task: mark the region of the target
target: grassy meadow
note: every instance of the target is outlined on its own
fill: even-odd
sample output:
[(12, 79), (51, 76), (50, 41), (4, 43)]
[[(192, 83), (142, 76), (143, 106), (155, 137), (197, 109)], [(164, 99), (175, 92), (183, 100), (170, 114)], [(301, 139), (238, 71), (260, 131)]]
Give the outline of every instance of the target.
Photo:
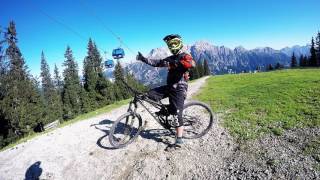
[(320, 69), (295, 69), (293, 70), (286, 70), (248, 74), (239, 74), (214, 76), (209, 79), (206, 86), (196, 98), (202, 101), (209, 102), (215, 112), (222, 114), (223, 124), (232, 134), (239, 139), (254, 139), (266, 133), (273, 133), (280, 136), (284, 130), (293, 128), (306, 127), (320, 127)]

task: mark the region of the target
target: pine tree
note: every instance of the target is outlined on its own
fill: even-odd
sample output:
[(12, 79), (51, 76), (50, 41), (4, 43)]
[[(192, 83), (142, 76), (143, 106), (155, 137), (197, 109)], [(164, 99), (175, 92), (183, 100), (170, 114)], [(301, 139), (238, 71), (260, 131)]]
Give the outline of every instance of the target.
[(199, 74), (199, 78), (204, 76), (204, 72), (203, 63), (202, 64), (201, 60), (198, 61), (196, 66)]
[(81, 111), (81, 98), (80, 100), (81, 89), (79, 77), (78, 72), (78, 68), (77, 64), (74, 59), (72, 52), (72, 51), (69, 46), (68, 46), (65, 53), (65, 58), (66, 58), (63, 64), (65, 68), (63, 72), (64, 80), (64, 84), (62, 93), (63, 109), (63, 113), (64, 119), (69, 119), (74, 117), (80, 113)]
[(189, 72), (190, 72), (190, 80), (198, 79), (199, 78), (199, 74), (197, 66), (193, 68), (191, 68)]
[(293, 53), (291, 59), (291, 68), (293, 68), (297, 67), (297, 62), (294, 52)]
[(115, 67), (114, 74), (115, 79), (114, 84), (114, 93), (117, 100), (120, 100), (125, 99), (129, 97), (129, 93), (126, 86), (124, 85), (122, 81), (124, 80), (124, 74), (123, 69), (119, 61), (118, 61)]
[(306, 54), (304, 57), (305, 65), (306, 67), (310, 66), (310, 60)]
[(85, 113), (89, 112), (93, 109), (91, 105), (89, 104), (91, 104), (90, 99), (88, 93), (85, 89), (84, 87), (81, 87), (80, 95), (81, 107), (81, 112)]
[(310, 61), (310, 66), (314, 67), (317, 66), (317, 62), (316, 51), (315, 47), (314, 38), (312, 37), (310, 52), (311, 56), (310, 57), (309, 63)]
[(204, 73), (203, 71), (204, 75), (205, 76), (212, 74), (210, 72), (210, 71), (208, 63), (208, 62), (205, 58), (203, 67), (204, 69)]
[(147, 88), (141, 83), (136, 79), (132, 73), (129, 73), (129, 71), (126, 71), (126, 79), (125, 77), (127, 84), (128, 82), (128, 85), (136, 90), (140, 91), (138, 92), (143, 92), (147, 90)]
[(97, 96), (98, 102), (100, 105), (101, 106), (112, 103), (114, 100), (115, 102), (115, 96), (113, 92), (113, 85), (104, 75), (102, 65), (102, 58), (95, 43), (94, 44), (94, 51), (93, 51), (95, 59), (94, 57), (96, 70), (98, 77), (96, 85)]
[(97, 89), (100, 95), (102, 95), (103, 98), (104, 96), (104, 101), (101, 101), (102, 104), (100, 105), (104, 105), (109, 104), (115, 101), (116, 101), (115, 91), (114, 88), (114, 84), (112, 83), (107, 79), (103, 76), (99, 76), (99, 79), (97, 85)]
[(301, 67), (305, 67), (306, 65), (306, 63), (303, 55), (300, 55), (299, 60), (299, 66)]
[(1, 27), (0, 28), (0, 148), (6, 145), (7, 144), (7, 140), (6, 137), (8, 134), (8, 130), (9, 122), (7, 118), (6, 120), (6, 114), (5, 116), (3, 109), (4, 111), (5, 105), (3, 99), (4, 99), (7, 93), (7, 86), (8, 80), (7, 82), (8, 75), (7, 77), (8, 70), (7, 61), (6, 63), (5, 54), (5, 48), (4, 48), (6, 41), (3, 35)]
[(277, 61), (275, 68), (275, 69), (279, 70), (282, 69), (282, 65), (278, 62)]
[(62, 104), (61, 102), (60, 95), (56, 89), (55, 89), (53, 81), (51, 77), (49, 65), (48, 65), (43, 52), (41, 54), (41, 74), (42, 82), (41, 80), (42, 89), (44, 100), (44, 106), (45, 112), (44, 110), (45, 115), (43, 123), (45, 124), (48, 123), (52, 122), (61, 118), (62, 116), (62, 112), (60, 108)]
[(320, 32), (318, 31), (316, 39), (316, 43), (314, 44), (317, 46), (315, 46), (317, 61), (317, 65), (319, 68), (320, 64)]
[(62, 96), (63, 86), (63, 82), (59, 74), (59, 71), (55, 63), (54, 73), (54, 77), (53, 81), (55, 90), (56, 98), (56, 103), (54, 104), (57, 104), (56, 108), (59, 115), (59, 117), (63, 117), (63, 109)]
[(5, 116), (6, 131), (4, 137), (6, 138), (6, 142), (2, 143), (2, 145), (6, 143), (11, 142), (33, 130), (37, 123), (41, 121), (42, 117), (42, 105), (40, 95), (37, 90), (36, 84), (34, 83), (33, 79), (29, 73), (28, 75), (28, 69), (22, 56), (20, 50), (17, 45), (17, 35), (15, 26), (15, 22), (10, 22), (6, 35), (6, 39), (8, 46), (6, 50), (6, 56), (8, 57), (9, 63), (8, 77), (6, 86), (7, 86), (5, 94), (2, 103), (1, 111)]
[(96, 61), (94, 51), (94, 45), (91, 39), (89, 39), (88, 46), (88, 50), (87, 55), (84, 60), (83, 68), (84, 84), (84, 88), (88, 97), (87, 104), (88, 110), (92, 110), (98, 107), (97, 99), (96, 97), (98, 96), (96, 92), (96, 86), (98, 79), (98, 74), (96, 71)]
[(270, 64), (267, 66), (267, 71), (271, 71), (274, 70), (273, 66), (274, 65)]
[(5, 57), (5, 48), (4, 48), (6, 41), (4, 38), (3, 33), (0, 25), (0, 76), (4, 75), (7, 70), (8, 67), (7, 64)]
[(59, 73), (58, 67), (57, 67), (55, 63), (54, 74), (54, 81), (53, 79), (54, 83), (54, 86), (57, 91), (60, 95), (60, 97), (62, 92), (63, 86), (63, 82)]

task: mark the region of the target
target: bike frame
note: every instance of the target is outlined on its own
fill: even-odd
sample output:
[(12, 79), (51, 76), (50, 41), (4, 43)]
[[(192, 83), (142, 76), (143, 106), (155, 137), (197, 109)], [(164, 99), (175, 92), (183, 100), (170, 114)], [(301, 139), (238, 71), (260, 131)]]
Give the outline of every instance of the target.
[[(161, 126), (163, 123), (159, 121), (157, 117), (154, 113), (150, 111), (150, 109), (146, 107), (143, 103), (144, 102), (146, 102), (150, 104), (154, 107), (160, 110), (162, 108), (166, 108), (166, 105), (160, 102), (155, 102), (157, 101), (152, 100), (147, 96), (140, 92), (139, 92), (131, 87), (122, 79), (121, 80), (130, 91), (134, 93), (134, 97), (132, 101), (130, 101), (128, 110), (127, 111), (132, 113), (137, 114), (136, 111), (138, 107), (138, 104), (140, 104)], [(134, 105), (134, 109), (133, 107)]]
[(135, 95), (134, 99), (129, 103), (128, 113), (129, 112), (133, 112), (131, 113), (137, 114), (136, 111), (138, 107), (138, 104), (140, 104), (158, 123), (162, 125), (162, 122), (159, 121), (157, 116), (148, 108), (142, 103), (145, 102), (146, 102), (150, 104), (154, 107), (160, 110), (162, 108), (166, 108), (166, 105), (161, 103), (162, 102), (157, 102), (152, 100), (145, 96), (143, 97), (146, 99), (143, 99)]

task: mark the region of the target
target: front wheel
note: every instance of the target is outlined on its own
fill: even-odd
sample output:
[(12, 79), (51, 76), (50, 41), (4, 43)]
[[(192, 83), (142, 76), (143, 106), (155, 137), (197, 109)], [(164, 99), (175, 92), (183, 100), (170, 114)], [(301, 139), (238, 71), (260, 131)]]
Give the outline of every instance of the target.
[(209, 131), (213, 124), (215, 120), (213, 113), (211, 109), (207, 104), (197, 101), (193, 101), (186, 103), (184, 106), (183, 113), (184, 129), (184, 133), (183, 137), (187, 139), (190, 139), (199, 138), (206, 134)]
[(126, 146), (131, 143), (137, 138), (140, 133), (142, 129), (142, 120), (139, 114), (138, 114), (131, 112), (127, 112), (118, 118), (113, 124), (110, 130), (109, 139), (110, 144), (115, 148), (121, 148)]

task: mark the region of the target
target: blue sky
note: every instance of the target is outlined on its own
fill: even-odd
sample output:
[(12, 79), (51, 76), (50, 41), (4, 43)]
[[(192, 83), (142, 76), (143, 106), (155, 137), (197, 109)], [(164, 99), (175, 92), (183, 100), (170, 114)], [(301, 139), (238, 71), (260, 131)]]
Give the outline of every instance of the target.
[[(266, 1), (248, 0), (230, 0), (226, 1), (216, 0), (160, 0), (156, 1), (148, 0), (63, 0), (0, 0), (0, 25), (5, 28), (11, 19), (16, 22), (20, 48), (33, 75), (40, 75), (40, 56), (43, 49), (52, 72), (55, 62), (58, 66), (61, 73), (62, 69), (61, 65), (64, 60), (64, 53), (67, 45), (70, 46), (81, 69), (83, 60), (86, 54), (87, 40), (90, 37), (95, 41), (99, 49), (111, 53), (112, 49), (119, 46), (119, 41), (105, 28), (107, 27), (120, 36), (127, 45), (135, 52), (140, 51), (147, 54), (152, 48), (166, 46), (162, 40), (166, 34), (177, 33), (183, 36), (185, 43), (191, 44), (199, 40), (206, 40), (215, 45), (224, 45), (231, 48), (241, 45), (248, 49), (267, 46), (277, 49), (298, 44), (303, 45), (309, 43), (311, 38), (320, 28), (320, 0), (270, 0)], [(83, 38), (44, 15), (42, 11), (71, 28)], [(126, 59), (130, 59), (136, 55), (126, 49), (128, 55)]]

